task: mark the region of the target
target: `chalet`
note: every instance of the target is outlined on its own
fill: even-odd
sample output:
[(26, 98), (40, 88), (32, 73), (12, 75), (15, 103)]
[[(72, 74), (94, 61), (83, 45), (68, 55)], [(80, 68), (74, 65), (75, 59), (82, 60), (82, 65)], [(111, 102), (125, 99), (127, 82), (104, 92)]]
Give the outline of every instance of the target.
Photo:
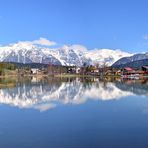
[(113, 75), (111, 76), (117, 75), (121, 75), (121, 70), (113, 69), (109, 70), (107, 70), (105, 74), (108, 75)]
[(126, 67), (122, 69), (122, 74), (124, 75), (128, 75), (135, 74), (135, 70), (129, 67)]
[(107, 70), (105, 74), (106, 75), (114, 75), (113, 71), (111, 70)]
[[(123, 78), (136, 78), (139, 79), (140, 77), (143, 77), (146, 74), (146, 67), (143, 67), (143, 69), (142, 70), (135, 70), (129, 67), (126, 67), (122, 70), (122, 75), (121, 75)], [(145, 69), (144, 68), (145, 68)], [(144, 70), (145, 70), (145, 71)]]
[(98, 75), (99, 73), (99, 69), (98, 69), (94, 66), (89, 66), (89, 68), (88, 66), (86, 70), (89, 74), (94, 75)]
[(116, 75), (121, 75), (121, 70), (117, 70), (116, 73)]

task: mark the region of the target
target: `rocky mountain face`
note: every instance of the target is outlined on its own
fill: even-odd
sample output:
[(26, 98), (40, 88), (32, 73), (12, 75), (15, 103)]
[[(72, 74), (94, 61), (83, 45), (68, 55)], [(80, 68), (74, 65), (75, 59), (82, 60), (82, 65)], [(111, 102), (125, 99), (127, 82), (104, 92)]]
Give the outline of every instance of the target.
[(18, 42), (18, 43), (7, 46), (0, 47), (0, 62), (6, 62), (25, 63), (23, 64), (30, 63), (40, 63), (47, 64), (51, 63), (55, 65), (62, 65), (73, 66), (71, 65), (81, 66), (85, 63), (86, 64), (101, 64), (105, 63), (110, 66), (111, 65), (116, 61), (124, 57), (132, 55), (130, 54), (120, 50), (100, 49), (102, 50), (97, 49), (93, 50), (89, 50), (83, 46), (77, 45), (73, 45), (69, 46), (65, 45), (61, 47), (55, 48), (49, 48), (41, 46), (30, 44), (32, 43), (22, 42)]

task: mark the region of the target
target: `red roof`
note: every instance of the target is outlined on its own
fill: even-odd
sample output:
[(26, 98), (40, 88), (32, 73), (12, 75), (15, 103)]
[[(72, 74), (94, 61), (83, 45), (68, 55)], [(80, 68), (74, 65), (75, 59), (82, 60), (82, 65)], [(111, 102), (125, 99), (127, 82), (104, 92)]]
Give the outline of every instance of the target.
[(125, 67), (124, 70), (131, 71), (133, 71), (133, 69), (129, 67)]

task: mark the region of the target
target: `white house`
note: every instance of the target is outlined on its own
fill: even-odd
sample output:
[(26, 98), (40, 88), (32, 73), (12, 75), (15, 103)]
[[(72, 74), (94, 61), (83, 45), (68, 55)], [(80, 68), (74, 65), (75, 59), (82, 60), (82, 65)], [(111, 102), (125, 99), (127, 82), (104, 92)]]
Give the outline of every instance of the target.
[(32, 75), (33, 74), (37, 74), (39, 70), (38, 68), (31, 68)]

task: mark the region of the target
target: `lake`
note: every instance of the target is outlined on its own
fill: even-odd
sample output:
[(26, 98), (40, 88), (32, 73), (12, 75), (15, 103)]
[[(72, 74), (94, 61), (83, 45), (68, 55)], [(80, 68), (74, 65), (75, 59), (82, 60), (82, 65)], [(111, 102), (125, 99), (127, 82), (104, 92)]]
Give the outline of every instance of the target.
[(117, 79), (105, 79), (103, 80), (96, 78), (46, 78), (29, 77), (29, 78), (0, 79), (0, 147), (3, 148), (78, 148), (147, 148), (148, 146), (148, 79), (139, 80)]

